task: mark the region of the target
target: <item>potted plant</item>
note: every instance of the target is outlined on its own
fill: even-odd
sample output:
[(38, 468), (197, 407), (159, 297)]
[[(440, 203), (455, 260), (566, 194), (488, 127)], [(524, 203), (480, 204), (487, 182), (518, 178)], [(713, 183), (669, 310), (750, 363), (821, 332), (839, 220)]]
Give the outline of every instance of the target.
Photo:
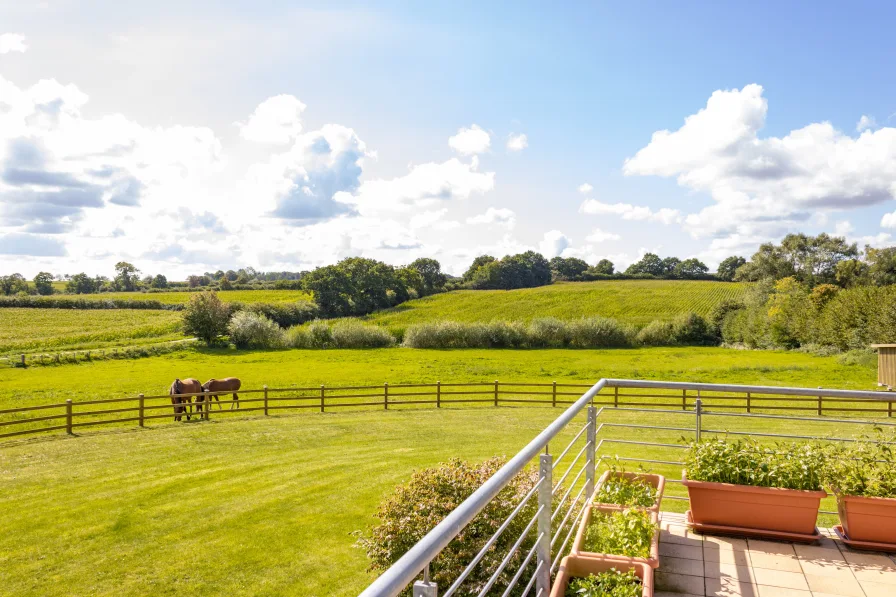
[(619, 559), (647, 564), (652, 568), (658, 567), (659, 526), (657, 513), (641, 509), (633, 509), (620, 510), (615, 507), (605, 507), (588, 504), (571, 550), (572, 555), (610, 559)]
[(655, 512), (659, 511), (665, 484), (665, 479), (662, 475), (643, 473), (631, 473), (612, 464), (598, 481), (592, 501), (596, 505), (621, 509), (632, 507), (643, 507)]
[(727, 440), (720, 437), (691, 444), (685, 463), (682, 482), (688, 490), (690, 505), (688, 520), (692, 528), (699, 532), (734, 533), (797, 541), (811, 542), (820, 539), (816, 524), (820, 502), (827, 494), (822, 489), (822, 478), (826, 449), (822, 444), (808, 443), (797, 445), (776, 444), (771, 448), (752, 439)]
[(653, 588), (653, 569), (645, 564), (636, 562), (626, 563), (612, 560), (571, 555), (561, 561), (550, 595), (552, 597), (652, 597), (654, 593)]
[(856, 442), (832, 448), (824, 474), (825, 484), (836, 496), (841, 524), (834, 528), (844, 542), (854, 547), (887, 551), (896, 551), (896, 428), (886, 433), (880, 428), (875, 428), (876, 437), (864, 436)]

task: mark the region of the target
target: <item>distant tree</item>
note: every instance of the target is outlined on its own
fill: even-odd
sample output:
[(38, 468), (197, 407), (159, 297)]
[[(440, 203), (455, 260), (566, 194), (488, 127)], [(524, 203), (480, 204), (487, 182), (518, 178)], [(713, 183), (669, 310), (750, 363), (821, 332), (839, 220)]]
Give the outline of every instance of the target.
[(375, 310), (390, 307), (405, 301), (409, 298), (408, 289), (392, 266), (375, 260), (362, 258), (347, 258), (334, 265), (317, 268), (303, 277), (302, 282), (304, 288), (312, 292), (314, 300), (323, 316), (330, 317), (367, 314)]
[(248, 284), (250, 281), (249, 277), (244, 273), (239, 273), (236, 279), (236, 284), (241, 285)]
[(34, 277), (33, 282), (37, 293), (41, 295), (49, 295), (53, 294), (53, 287), (52, 285), (54, 278), (52, 274), (47, 272), (40, 272)]
[(783, 238), (780, 245), (766, 243), (761, 246), (748, 263), (738, 268), (735, 276), (737, 280), (753, 281), (765, 278), (777, 280), (792, 276), (798, 282), (811, 286), (819, 284), (836, 282), (837, 267), (840, 262), (858, 258), (857, 244), (848, 244), (843, 237), (833, 237), (825, 233), (814, 237), (801, 234), (789, 234)]
[(463, 274), (462, 278), (464, 282), (468, 282), (472, 280), (477, 270), (484, 265), (497, 261), (496, 258), (489, 255), (481, 255), (483, 256), (476, 257), (468, 270)]
[(876, 249), (866, 245), (865, 250), (865, 257), (868, 264), (868, 276), (872, 283), (876, 285), (881, 286), (896, 284), (896, 247), (891, 247)]
[(219, 285), (219, 289), (223, 291), (228, 291), (233, 289), (233, 285), (228, 277), (225, 276), (220, 279)]
[(417, 296), (422, 298), (426, 293), (426, 285), (423, 277), (417, 269), (410, 266), (407, 266), (396, 269), (396, 277), (409, 289), (413, 289)]
[(152, 288), (163, 289), (168, 287), (168, 282), (166, 276), (161, 274), (157, 274), (156, 276), (152, 278), (151, 284), (150, 284)]
[(706, 275), (708, 271), (708, 267), (699, 260), (695, 258), (689, 258), (677, 264), (675, 271), (675, 278), (694, 279)]
[(447, 277), (441, 270), (440, 264), (437, 260), (429, 258), (420, 258), (410, 263), (408, 267), (416, 270), (422, 278), (423, 284), (424, 294), (430, 294), (443, 290), (447, 281)]
[(668, 257), (663, 259), (662, 260), (662, 276), (671, 278), (679, 276), (678, 268), (681, 263), (680, 259), (676, 257)]
[(531, 251), (519, 254), (507, 256), (498, 261), (487, 262), (477, 268), (471, 281), (471, 285), (477, 289), (503, 289), (526, 288), (546, 285), (551, 283), (551, 272), (550, 263), (541, 254)]
[(871, 283), (870, 268), (868, 263), (855, 259), (847, 259), (837, 263), (835, 269), (835, 280), (837, 285), (843, 288), (849, 288)]
[(114, 283), (117, 289), (123, 291), (133, 291), (137, 289), (139, 279), (138, 275), (139, 271), (135, 266), (127, 262), (122, 261), (115, 264), (116, 275), (114, 279)]
[(73, 294), (90, 294), (98, 292), (102, 282), (97, 278), (91, 278), (84, 272), (71, 276), (66, 286), (66, 291)]
[(614, 274), (614, 264), (607, 259), (602, 259), (594, 266), (593, 271), (598, 274), (606, 275), (610, 275)]
[(196, 288), (204, 285), (204, 277), (196, 275), (191, 275), (187, 277), (188, 286), (191, 288)]
[(195, 336), (207, 344), (217, 343), (218, 338), (226, 333), (231, 311), (226, 304), (222, 303), (214, 291), (191, 293), (190, 299), (183, 311), (183, 328), (185, 333)]
[(231, 282), (232, 282), (236, 281), (238, 277), (238, 273), (233, 270), (227, 270), (227, 272), (223, 275)]
[(580, 280), (585, 272), (589, 269), (588, 263), (581, 259), (573, 257), (565, 258), (557, 256), (553, 258), (549, 262), (553, 278), (559, 280)]
[(659, 277), (663, 275), (664, 271), (664, 266), (663, 262), (658, 255), (651, 253), (646, 253), (639, 261), (630, 265), (627, 269), (625, 273), (630, 275), (643, 274), (647, 274)]
[(18, 273), (0, 277), (0, 293), (7, 296), (14, 295), (24, 292), (24, 293), (28, 293), (28, 284), (24, 277)]
[(723, 260), (719, 265), (717, 271), (717, 276), (720, 280), (727, 281), (732, 281), (734, 280), (737, 269), (746, 263), (746, 259), (739, 256), (732, 256)]

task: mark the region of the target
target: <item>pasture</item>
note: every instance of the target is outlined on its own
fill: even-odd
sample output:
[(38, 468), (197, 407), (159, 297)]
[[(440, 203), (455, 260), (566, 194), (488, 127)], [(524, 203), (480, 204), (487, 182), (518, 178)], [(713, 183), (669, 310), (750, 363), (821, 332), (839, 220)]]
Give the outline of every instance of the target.
[(740, 298), (748, 287), (748, 284), (703, 281), (657, 280), (609, 280), (605, 281), (556, 283), (548, 286), (507, 291), (491, 290), (463, 290), (434, 295), (406, 302), (396, 307), (367, 316), (365, 320), (392, 328), (405, 328), (410, 324), (439, 320), (448, 320), (468, 322), (498, 319), (528, 321), (536, 317), (579, 318), (585, 316), (600, 316), (614, 318), (624, 323), (644, 325), (654, 320), (668, 320), (679, 314), (691, 311), (706, 316), (715, 305), (724, 300)]
[(124, 309), (112, 310), (36, 309), (23, 308), (2, 308), (0, 312), (0, 353), (69, 350), (84, 348), (141, 344), (181, 339), (185, 337), (180, 333), (181, 313), (168, 311)]
[[(287, 303), (299, 301), (307, 302), (311, 300), (311, 296), (307, 292), (299, 290), (286, 290), (267, 289), (263, 290), (241, 290), (217, 291), (221, 300), (225, 302), (260, 303)], [(184, 304), (188, 302), (191, 295), (202, 290), (198, 289), (196, 291), (156, 292), (113, 292), (93, 294), (69, 295), (77, 298), (89, 300), (119, 299), (128, 300), (154, 300), (166, 304)]]

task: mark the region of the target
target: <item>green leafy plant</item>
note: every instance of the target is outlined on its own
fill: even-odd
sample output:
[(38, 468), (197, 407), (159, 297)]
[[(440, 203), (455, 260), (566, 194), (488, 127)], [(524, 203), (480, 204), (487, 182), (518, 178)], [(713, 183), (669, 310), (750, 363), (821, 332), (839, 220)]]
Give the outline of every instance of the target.
[(873, 433), (862, 436), (858, 442), (831, 447), (827, 464), (824, 470), (824, 484), (835, 493), (852, 496), (888, 498), (896, 498), (896, 436), (896, 427), (886, 431), (876, 426)]
[(640, 597), (642, 593), (641, 583), (634, 570), (630, 570), (624, 573), (614, 568), (607, 571), (581, 578), (576, 578), (571, 580), (565, 592), (565, 597)]
[(583, 551), (630, 557), (649, 558), (651, 545), (655, 534), (658, 530), (658, 524), (653, 521), (651, 516), (647, 511), (635, 509), (628, 509), (623, 511), (608, 513), (602, 513), (592, 509), (592, 516), (584, 537)]
[(821, 490), (822, 476), (829, 448), (821, 443), (813, 443), (764, 445), (750, 438), (734, 440), (714, 438), (691, 443), (685, 461), (688, 480), (803, 490)]
[(658, 491), (644, 479), (623, 477), (616, 474), (626, 472), (623, 468), (613, 463), (609, 467), (610, 475), (606, 481), (602, 483), (595, 494), (594, 501), (600, 503), (614, 504), (631, 507), (649, 507), (655, 504)]

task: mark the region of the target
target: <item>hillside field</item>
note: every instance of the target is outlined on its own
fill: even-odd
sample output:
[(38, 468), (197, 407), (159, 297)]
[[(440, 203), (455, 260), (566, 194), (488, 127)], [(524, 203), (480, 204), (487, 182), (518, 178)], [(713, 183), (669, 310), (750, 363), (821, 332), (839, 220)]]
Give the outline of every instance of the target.
[(590, 282), (557, 283), (547, 286), (506, 291), (494, 290), (463, 290), (434, 295), (404, 303), (394, 308), (369, 315), (365, 320), (392, 328), (405, 328), (411, 324), (439, 320), (464, 321), (516, 320), (527, 321), (539, 317), (553, 317), (568, 319), (590, 316), (611, 317), (625, 323), (644, 325), (656, 319), (667, 320), (681, 313), (692, 311), (705, 316), (717, 304), (726, 299), (738, 299), (747, 288), (747, 284), (704, 281), (658, 280), (607, 280)]
[[(271, 290), (241, 290), (217, 291), (221, 300), (225, 302), (264, 303), (286, 303), (300, 301), (310, 301), (311, 297), (307, 292), (299, 290)], [(74, 298), (89, 300), (119, 299), (132, 300), (154, 300), (166, 304), (184, 304), (189, 301), (190, 295), (203, 290), (197, 290), (190, 292), (111, 292), (94, 294), (72, 295), (64, 295)]]

